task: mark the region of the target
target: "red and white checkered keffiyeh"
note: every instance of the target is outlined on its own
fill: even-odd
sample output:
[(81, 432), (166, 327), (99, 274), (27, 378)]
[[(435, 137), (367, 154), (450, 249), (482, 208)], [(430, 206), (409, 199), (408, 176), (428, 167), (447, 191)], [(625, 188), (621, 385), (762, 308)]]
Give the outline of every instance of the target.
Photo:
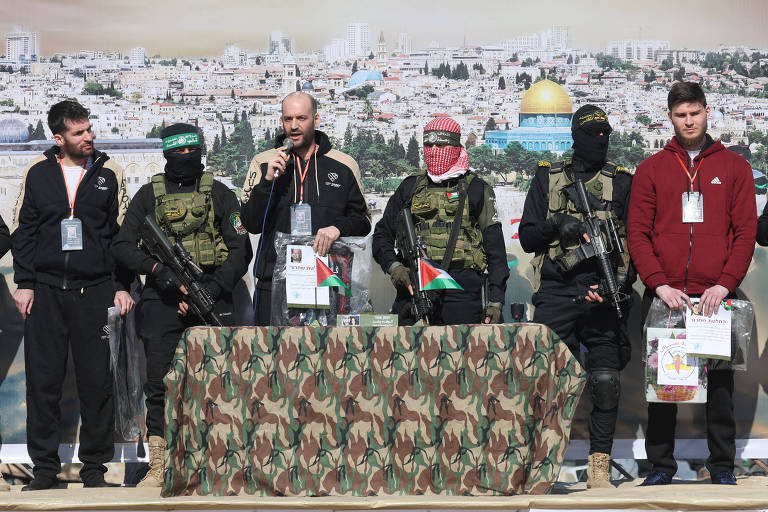
[[(451, 145), (442, 147), (433, 146), (424, 148), (424, 157), (430, 179), (434, 182), (438, 183), (458, 177), (467, 172), (469, 165), (468, 153), (459, 145)], [(449, 117), (440, 117), (432, 120), (424, 127), (425, 141), (428, 137), (429, 132), (448, 132), (460, 134), (460, 127), (456, 121)]]
[(428, 171), (428, 175), (434, 183), (440, 183), (460, 176), (466, 173), (469, 167), (469, 160), (467, 152), (461, 147), (448, 146), (443, 148), (433, 147), (424, 147), (424, 156)]
[(459, 124), (455, 120), (450, 117), (445, 116), (443, 117), (437, 117), (431, 120), (424, 128), (424, 132), (433, 131), (447, 131), (460, 134), (461, 130)]

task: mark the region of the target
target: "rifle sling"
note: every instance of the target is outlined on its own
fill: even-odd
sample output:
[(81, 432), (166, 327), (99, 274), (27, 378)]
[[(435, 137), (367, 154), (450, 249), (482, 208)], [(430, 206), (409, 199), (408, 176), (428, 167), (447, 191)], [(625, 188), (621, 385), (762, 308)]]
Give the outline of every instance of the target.
[(468, 184), (465, 176), (462, 176), (458, 183), (460, 191), (459, 202), (452, 226), (450, 235), (442, 263), (442, 268), (446, 271), (448, 271), (458, 239), (459, 231), (461, 227), (461, 220), (468, 192)]

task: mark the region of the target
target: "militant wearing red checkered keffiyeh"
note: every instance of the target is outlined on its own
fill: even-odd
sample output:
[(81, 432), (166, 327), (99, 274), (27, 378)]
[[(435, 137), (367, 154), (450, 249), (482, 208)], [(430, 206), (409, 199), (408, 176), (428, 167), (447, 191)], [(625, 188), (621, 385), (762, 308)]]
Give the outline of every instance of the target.
[[(469, 167), (469, 156), (460, 144), (460, 127), (456, 121), (448, 117), (440, 117), (432, 120), (424, 127), (424, 155), (429, 177), (434, 183), (438, 183), (461, 176), (466, 173)], [(439, 147), (433, 144), (440, 144), (444, 147)]]

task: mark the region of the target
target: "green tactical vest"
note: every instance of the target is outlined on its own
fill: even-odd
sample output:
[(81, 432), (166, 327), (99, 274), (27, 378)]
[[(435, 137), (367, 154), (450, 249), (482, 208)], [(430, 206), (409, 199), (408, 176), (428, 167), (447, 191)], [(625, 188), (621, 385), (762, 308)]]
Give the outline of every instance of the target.
[[(547, 220), (558, 213), (565, 213), (583, 221), (585, 217), (568, 198), (564, 190), (572, 181), (563, 170), (570, 165), (570, 161), (563, 161), (552, 164), (546, 161), (539, 161), (539, 168), (549, 168), (548, 207)], [(613, 178), (620, 172), (630, 172), (623, 168), (608, 161), (602, 170), (591, 179), (584, 183), (586, 190), (602, 202), (609, 203), (613, 201)], [(537, 253), (531, 262), (534, 268), (533, 288), (536, 292), (540, 286), (541, 272), (546, 255), (553, 261), (560, 259), (566, 252), (577, 247), (578, 243), (562, 244), (557, 236), (550, 242), (548, 251)], [(618, 279), (622, 285), (625, 280), (629, 267), (629, 255), (625, 245), (622, 255), (613, 254), (614, 267), (618, 269)], [(609, 215), (613, 218), (619, 235), (626, 245), (626, 227), (624, 221), (619, 219), (613, 211), (598, 210), (594, 212), (599, 219), (607, 219)]]
[(214, 225), (214, 207), (212, 199), (213, 175), (209, 172), (204, 172), (200, 179), (198, 190), (192, 192), (168, 194), (166, 190), (164, 174), (156, 174), (151, 178), (155, 200), (155, 213), (158, 224), (174, 246), (178, 241), (188, 251), (197, 265), (203, 267), (220, 265), (227, 259), (228, 251), (220, 232)]
[[(457, 211), (459, 200), (459, 188), (428, 187), (428, 177), (425, 173), (418, 176), (411, 202), (411, 210), (416, 231), (424, 240), (428, 258), (439, 264), (444, 258), (452, 227)], [(461, 268), (473, 268), (482, 273), (486, 268), (486, 257), (482, 247), (482, 234), (477, 224), (469, 218), (469, 204), (466, 200), (461, 218), (461, 226), (450, 266)], [(467, 173), (466, 178), (468, 185), (474, 177), (474, 173)]]

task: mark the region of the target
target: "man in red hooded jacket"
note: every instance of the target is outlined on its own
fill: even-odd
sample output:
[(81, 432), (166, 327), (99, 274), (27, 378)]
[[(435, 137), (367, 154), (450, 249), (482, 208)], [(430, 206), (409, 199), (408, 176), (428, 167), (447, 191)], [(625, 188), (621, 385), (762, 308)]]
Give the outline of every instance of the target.
[[(628, 247), (638, 273), (646, 287), (642, 309), (644, 319), (654, 297), (658, 297), (671, 308), (691, 307), (691, 297), (699, 297), (705, 315), (709, 316), (718, 309), (721, 300), (733, 295), (748, 270), (754, 248), (756, 229), (756, 207), (752, 174), (749, 163), (706, 134), (709, 111), (703, 90), (696, 83), (678, 82), (673, 85), (668, 96), (669, 117), (676, 135), (664, 149), (641, 163), (634, 178), (630, 201), (628, 229)], [(706, 411), (708, 445), (710, 452), (707, 465), (713, 483), (734, 485), (735, 429), (733, 406), (733, 370), (709, 370)], [(677, 469), (673, 454), (677, 406), (673, 403), (649, 403), (645, 447), (653, 469), (642, 485), (662, 485), (670, 483)]]

